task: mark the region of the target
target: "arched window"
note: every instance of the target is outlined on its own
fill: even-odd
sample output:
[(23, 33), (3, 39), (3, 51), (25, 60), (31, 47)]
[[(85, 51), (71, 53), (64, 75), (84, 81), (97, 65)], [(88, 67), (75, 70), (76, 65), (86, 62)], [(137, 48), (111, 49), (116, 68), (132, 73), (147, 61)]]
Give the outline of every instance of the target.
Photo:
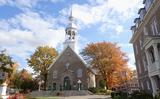
[(152, 46), (149, 50), (150, 55), (150, 59), (153, 64), (155, 61), (155, 59), (153, 47)]
[(66, 68), (67, 70), (70, 64), (68, 63), (65, 64)]
[(53, 89), (51, 90), (56, 90), (56, 83), (53, 83)]
[(78, 69), (77, 72), (77, 77), (82, 77), (82, 69)]

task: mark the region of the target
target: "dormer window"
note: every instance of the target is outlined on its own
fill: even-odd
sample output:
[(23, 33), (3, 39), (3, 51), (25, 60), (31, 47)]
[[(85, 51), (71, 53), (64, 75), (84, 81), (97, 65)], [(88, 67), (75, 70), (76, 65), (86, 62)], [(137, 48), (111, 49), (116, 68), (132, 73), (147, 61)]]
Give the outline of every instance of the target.
[(145, 4), (145, 5), (146, 10), (147, 12), (150, 7), (153, 1), (154, 0), (143, 0), (143, 4)]
[(146, 13), (146, 12), (145, 8), (141, 8), (140, 10), (139, 8), (138, 14), (140, 14), (140, 20), (142, 21)]
[(136, 27), (137, 29), (140, 23), (140, 18), (136, 18), (134, 21)]
[(133, 35), (136, 29), (136, 26), (135, 25), (131, 27), (132, 33)]

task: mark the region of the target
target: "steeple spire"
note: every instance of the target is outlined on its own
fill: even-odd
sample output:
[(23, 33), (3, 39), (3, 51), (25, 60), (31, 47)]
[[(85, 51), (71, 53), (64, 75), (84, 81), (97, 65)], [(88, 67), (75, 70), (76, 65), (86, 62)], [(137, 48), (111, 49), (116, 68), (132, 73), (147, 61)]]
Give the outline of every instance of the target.
[(75, 18), (73, 16), (73, 10), (71, 6), (71, 8), (69, 18), (69, 23), (65, 30), (66, 34), (65, 32), (65, 37), (64, 48), (68, 47), (68, 46), (72, 48), (72, 50), (75, 50), (76, 37), (77, 31), (77, 27), (75, 23)]
[(70, 21), (74, 21), (74, 19), (72, 11), (72, 5), (71, 8), (69, 19)]

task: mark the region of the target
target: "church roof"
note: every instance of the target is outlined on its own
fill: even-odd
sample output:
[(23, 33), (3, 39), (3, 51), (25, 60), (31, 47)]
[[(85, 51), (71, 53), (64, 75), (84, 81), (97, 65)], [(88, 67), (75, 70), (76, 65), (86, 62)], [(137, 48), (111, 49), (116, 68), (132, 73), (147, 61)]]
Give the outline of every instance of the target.
[(69, 46), (65, 48), (58, 56), (49, 67), (48, 69), (49, 69), (59, 60), (61, 56), (64, 56), (62, 55), (66, 52), (64, 51), (71, 50), (73, 54), (77, 56), (82, 63), (87, 67), (88, 67), (87, 64), (83, 59), (83, 58), (70, 48), (70, 46)]

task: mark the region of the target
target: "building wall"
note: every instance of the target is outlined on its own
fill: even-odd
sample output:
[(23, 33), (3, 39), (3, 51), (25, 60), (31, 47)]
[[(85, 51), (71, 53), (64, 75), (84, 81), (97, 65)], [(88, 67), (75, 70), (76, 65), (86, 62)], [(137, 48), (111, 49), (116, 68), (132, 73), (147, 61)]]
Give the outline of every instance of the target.
[[(155, 58), (158, 59), (156, 62), (157, 63), (151, 64), (151, 53), (148, 54), (148, 51), (150, 51), (150, 49), (154, 50), (153, 55), (155, 57), (157, 56), (155, 50), (155, 48), (158, 49), (158, 45), (160, 44), (160, 38), (158, 38), (160, 35), (160, 0), (144, 0), (145, 5), (144, 7), (146, 11), (143, 20), (141, 20), (138, 24), (136, 28), (132, 28), (133, 34), (130, 42), (134, 44), (133, 45), (135, 56), (136, 66), (138, 75), (139, 83), (141, 89), (154, 94), (156, 93), (156, 89), (155, 84), (153, 80), (155, 76), (159, 79), (160, 70), (159, 68), (160, 66), (158, 60), (159, 62), (160, 58)], [(158, 70), (153, 71), (151, 76), (151, 73), (150, 75), (151, 69), (152, 67), (153, 69), (153, 66), (157, 67)], [(156, 44), (156, 47), (152, 45)], [(150, 1), (150, 5), (149, 3)], [(160, 50), (159, 51), (160, 53)], [(158, 52), (157, 53), (158, 55)], [(160, 85), (160, 82), (159, 83)]]
[[(81, 89), (87, 89), (88, 87), (87, 79), (88, 77), (87, 72), (87, 68), (84, 64), (76, 54), (76, 53), (71, 50), (72, 49), (68, 47), (62, 54), (49, 70), (48, 81), (47, 85), (49, 86), (47, 87), (52, 87), (53, 89), (53, 83), (56, 83), (56, 90), (60, 90), (61, 89), (60, 87), (61, 85), (63, 90), (64, 83), (64, 79), (65, 77), (69, 77), (71, 86), (71, 90), (78, 89), (78, 80), (81, 80)], [(82, 71), (82, 76), (80, 77), (78, 77), (77, 72), (78, 74), (78, 69), (81, 69)], [(69, 63), (68, 68), (66, 65)], [(57, 74), (53, 72), (57, 71)]]

